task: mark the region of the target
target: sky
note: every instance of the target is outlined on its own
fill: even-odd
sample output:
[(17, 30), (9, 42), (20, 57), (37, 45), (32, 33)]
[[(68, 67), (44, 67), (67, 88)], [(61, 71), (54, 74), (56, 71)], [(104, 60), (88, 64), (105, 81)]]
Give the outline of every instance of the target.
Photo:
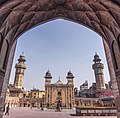
[(66, 80), (67, 73), (70, 69), (71, 71), (75, 77), (74, 80), (74, 86), (79, 88), (79, 86), (87, 79), (90, 87), (93, 82), (95, 82), (94, 72), (92, 68), (93, 60), (96, 51), (102, 60), (101, 62), (104, 64), (104, 77), (106, 84), (110, 79), (107, 64), (103, 45), (102, 38), (96, 33), (88, 28), (76, 23), (69, 21), (68, 21), (61, 19), (57, 19), (59, 20), (54, 20), (43, 24), (36, 27), (28, 31), (21, 36), (18, 40), (14, 58), (11, 74), (9, 83), (13, 84), (14, 80), (15, 72), (15, 65), (19, 56), (23, 51), (26, 58), (26, 62), (25, 63), (27, 67), (25, 71), (23, 85), (26, 90), (29, 90), (33, 88), (37, 88), (41, 90), (44, 90), (44, 86), (45, 80), (44, 78), (45, 74), (48, 70), (49, 69), (53, 78), (52, 79), (52, 83), (54, 83), (60, 78), (63, 83), (67, 83), (67, 78)]

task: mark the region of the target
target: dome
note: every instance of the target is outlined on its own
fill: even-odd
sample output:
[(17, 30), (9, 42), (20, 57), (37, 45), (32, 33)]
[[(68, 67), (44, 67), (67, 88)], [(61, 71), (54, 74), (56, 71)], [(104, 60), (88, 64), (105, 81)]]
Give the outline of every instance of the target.
[(97, 59), (99, 59), (99, 55), (95, 54), (94, 58)]
[(26, 61), (24, 53), (22, 51), (22, 53), (19, 57), (18, 61), (20, 62), (23, 61), (23, 62)]
[(73, 74), (70, 70), (67, 74), (69, 76), (73, 76)]
[(73, 79), (74, 78), (73, 73), (69, 70), (68, 74), (67, 72), (67, 77), (65, 78), (69, 79)]
[(98, 54), (96, 53), (95, 53), (93, 62), (94, 61), (101, 61), (101, 59), (100, 59)]
[(50, 71), (48, 70), (46, 73), (45, 78), (52, 78)]
[(49, 70), (46, 72), (46, 76), (51, 76), (51, 74)]
[(54, 84), (58, 85), (62, 85), (63, 84), (61, 80), (60, 79)]

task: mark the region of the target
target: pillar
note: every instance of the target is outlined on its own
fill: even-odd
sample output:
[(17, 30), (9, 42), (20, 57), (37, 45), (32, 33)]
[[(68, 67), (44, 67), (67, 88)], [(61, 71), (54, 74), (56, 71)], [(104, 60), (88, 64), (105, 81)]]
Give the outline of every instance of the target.
[(110, 76), (110, 80), (112, 84), (112, 90), (114, 94), (114, 95), (116, 98), (119, 94), (118, 85), (117, 84), (116, 77), (113, 65), (111, 55), (110, 49), (108, 45), (104, 39), (103, 38), (103, 43), (106, 56), (107, 63), (109, 71)]
[(3, 118), (3, 110), (6, 94), (7, 88), (9, 81), (10, 74), (12, 66), (14, 55), (16, 47), (16, 42), (18, 41), (14, 42), (14, 43), (11, 47), (9, 55), (8, 60), (6, 71), (0, 70), (0, 79), (1, 81), (2, 79), (2, 84), (0, 80), (0, 84), (0, 85), (2, 89), (1, 88), (0, 99), (0, 118)]

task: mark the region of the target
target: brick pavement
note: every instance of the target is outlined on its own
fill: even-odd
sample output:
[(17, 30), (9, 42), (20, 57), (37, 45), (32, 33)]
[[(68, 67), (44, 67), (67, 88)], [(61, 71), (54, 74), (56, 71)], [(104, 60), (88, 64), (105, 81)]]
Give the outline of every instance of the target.
[(94, 118), (92, 117), (97, 118), (95, 117), (100, 118), (118, 118), (115, 116), (101, 116), (103, 117), (99, 116), (98, 117), (96, 116), (72, 116), (69, 114), (75, 114), (75, 111), (69, 110), (65, 110), (61, 112), (56, 112), (52, 110), (53, 111), (41, 111), (38, 109), (23, 108), (15, 108), (10, 110), (10, 115), (4, 115), (4, 117), (2, 118), (91, 118), (89, 117)]

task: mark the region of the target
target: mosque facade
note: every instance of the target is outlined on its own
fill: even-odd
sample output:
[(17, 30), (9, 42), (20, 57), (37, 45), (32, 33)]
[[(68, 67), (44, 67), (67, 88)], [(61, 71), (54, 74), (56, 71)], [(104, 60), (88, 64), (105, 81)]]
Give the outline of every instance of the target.
[(72, 72), (70, 70), (67, 74), (67, 78), (66, 76), (67, 82), (68, 83), (64, 84), (63, 83), (60, 79), (59, 77), (59, 80), (57, 82), (53, 83), (51, 83), (52, 77), (52, 76), (49, 70), (46, 72), (45, 79), (45, 105), (48, 107), (52, 108), (56, 107), (59, 102), (62, 108), (66, 107), (64, 108), (70, 108), (74, 106), (74, 77)]

